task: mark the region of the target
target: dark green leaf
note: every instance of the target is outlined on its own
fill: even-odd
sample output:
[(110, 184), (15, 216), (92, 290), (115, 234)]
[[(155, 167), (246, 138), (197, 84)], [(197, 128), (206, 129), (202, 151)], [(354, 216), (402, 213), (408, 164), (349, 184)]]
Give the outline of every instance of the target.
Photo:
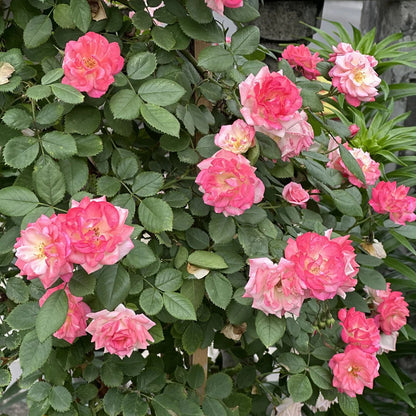
[(83, 32), (87, 32), (91, 21), (91, 10), (87, 0), (70, 0), (70, 7), (72, 14), (73, 20), (77, 28)]
[(196, 320), (196, 316), (194, 308), (192, 304), (189, 299), (182, 295), (178, 293), (174, 292), (165, 292), (163, 295), (164, 304), (167, 311), (174, 317), (178, 319), (185, 320)]
[(47, 15), (39, 15), (32, 18), (27, 24), (24, 30), (23, 35), (24, 42), (27, 48), (34, 48), (39, 46), (43, 44), (48, 40), (51, 35), (52, 31), (52, 23), (50, 19)]
[(312, 387), (310, 382), (306, 375), (302, 374), (297, 374), (290, 377), (287, 382), (288, 390), (293, 401), (298, 402), (304, 402), (310, 398), (312, 394)]
[(45, 342), (41, 343), (38, 338), (35, 329), (24, 336), (19, 352), (20, 363), (22, 367), (23, 371), (23, 376), (25, 377), (31, 374), (41, 367), (47, 360), (52, 349), (52, 341), (49, 337)]
[(279, 318), (273, 315), (266, 315), (262, 312), (258, 312), (256, 317), (255, 324), (257, 333), (260, 339), (266, 347), (271, 346), (281, 339), (284, 334), (286, 328), (286, 324), (284, 318)]

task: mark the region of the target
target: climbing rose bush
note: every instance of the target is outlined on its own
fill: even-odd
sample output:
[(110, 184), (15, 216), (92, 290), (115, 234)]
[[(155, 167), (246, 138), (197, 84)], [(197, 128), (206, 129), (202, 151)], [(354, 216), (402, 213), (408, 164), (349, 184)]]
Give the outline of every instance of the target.
[[(111, 416), (154, 415), (233, 416), (309, 415), (317, 412), (349, 416), (386, 414), (392, 402), (391, 414), (412, 414), (414, 383), (396, 359), (414, 350), (415, 331), (407, 321), (414, 306), (415, 175), (413, 170), (415, 128), (402, 126), (406, 115), (393, 116), (396, 100), (414, 92), (410, 85), (381, 83), (384, 70), (399, 65), (414, 66), (414, 42), (398, 43), (398, 34), (375, 44), (373, 32), (350, 38), (342, 26), (333, 23), (337, 35), (324, 34), (318, 50), (304, 44), (281, 46), (282, 56), (260, 44), (260, 30), (251, 23), (259, 16), (257, 2), (196, 0), (156, 1), (44, 0), (2, 2), (0, 69), (0, 143), (2, 155), (0, 182), (0, 328), (2, 413), (12, 415), (7, 405), (25, 391), (29, 415)], [(19, 364), (22, 372), (13, 388), (11, 372)], [(235, 22), (235, 29), (225, 27), (221, 14)], [(266, 56), (273, 61), (269, 68), (264, 63)]]

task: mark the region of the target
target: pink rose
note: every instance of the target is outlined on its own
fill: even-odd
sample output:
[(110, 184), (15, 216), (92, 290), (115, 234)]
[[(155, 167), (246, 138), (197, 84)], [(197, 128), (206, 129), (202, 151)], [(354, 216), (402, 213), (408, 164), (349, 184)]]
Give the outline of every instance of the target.
[(373, 388), (373, 381), (378, 375), (379, 363), (377, 359), (374, 355), (363, 351), (355, 346), (350, 345), (346, 348), (344, 353), (339, 353), (333, 356), (329, 362), (329, 366), (332, 370), (334, 375), (333, 382), (333, 386), (337, 388), (342, 393), (346, 393), (349, 397), (354, 397), (358, 394), (362, 394), (365, 387)]
[(371, 288), (367, 286), (364, 286), (364, 291), (369, 295), (374, 306), (377, 306), (382, 302), (389, 297), (390, 293), (391, 293), (390, 284), (388, 281), (386, 285), (386, 290), (379, 290)]
[(343, 329), (341, 335), (342, 338), (345, 343), (356, 346), (362, 350), (369, 353), (373, 353), (377, 352), (380, 346), (380, 334), (376, 322), (371, 318), (367, 318), (363, 312), (358, 311), (357, 312), (353, 306), (348, 312), (346, 308), (341, 309), (338, 313), (338, 318), (341, 320), (340, 324)]
[(311, 192), (310, 197), (312, 199), (318, 203), (320, 202), (320, 196), (319, 198), (320, 190), (318, 189), (313, 189), (309, 192)]
[(64, 289), (68, 299), (68, 310), (66, 320), (59, 330), (53, 334), (56, 338), (63, 339), (72, 344), (74, 342), (75, 338), (86, 335), (86, 328), (87, 314), (91, 312), (90, 307), (84, 302), (82, 297), (77, 297), (71, 294), (66, 283), (63, 283), (58, 286), (47, 290), (45, 294), (39, 299), (39, 304), (41, 308), (48, 297), (56, 291)]
[(332, 77), (332, 85), (338, 88), (339, 92), (344, 93), (348, 103), (356, 107), (362, 102), (367, 102), (374, 101), (374, 97), (378, 94), (376, 87), (380, 84), (381, 80), (377, 75), (373, 68), (378, 63), (374, 58), (364, 55), (357, 51), (353, 51), (342, 55), (338, 55), (335, 59), (335, 66), (329, 72), (329, 76)]
[(256, 177), (255, 172), (256, 168), (252, 167), (249, 162), (244, 156), (235, 154), (226, 150), (220, 150), (211, 157), (200, 162), (198, 166), (201, 171), (196, 178), (195, 182), (200, 185), (199, 190), (204, 193), (203, 198), (205, 204), (214, 206), (215, 212), (222, 213), (226, 216), (231, 216), (240, 215), (254, 204), (262, 200), (264, 192), (264, 185), (260, 179)]
[(231, 125), (226, 125), (222, 126), (219, 132), (215, 137), (215, 144), (219, 147), (225, 150), (230, 151), (237, 154), (241, 153), (245, 153), (251, 147), (255, 146), (255, 131), (253, 127), (248, 125), (242, 119), (238, 119)]
[(282, 195), (283, 199), (290, 203), (290, 204), (295, 206), (297, 205), (302, 208), (306, 208), (306, 204), (310, 197), (309, 193), (305, 190), (303, 188), (301, 184), (295, 182), (291, 182), (283, 188)]
[(21, 231), (21, 235), (14, 246), (17, 258), (16, 265), (20, 270), (20, 275), (27, 275), (28, 279), (39, 278), (46, 290), (60, 278), (65, 281), (69, 281), (73, 272), (73, 265), (69, 258), (70, 252), (70, 241), (68, 237), (62, 230), (58, 218), (54, 215), (50, 218), (43, 215), (34, 223), (29, 223), (25, 229)]
[(104, 265), (111, 265), (116, 263), (123, 257), (134, 247), (129, 235), (133, 232), (133, 227), (124, 224), (128, 214), (128, 210), (113, 205), (106, 201), (105, 197), (90, 200), (89, 197), (84, 197), (81, 202), (72, 201), (72, 205), (67, 214), (57, 216), (61, 218), (63, 230), (68, 234), (71, 244), (71, 251), (69, 258), (72, 262), (79, 264), (89, 273), (99, 270)]
[(238, 8), (243, 6), (243, 0), (205, 0), (205, 2), (209, 8), (223, 16), (224, 8), (224, 7), (233, 8)]
[(249, 280), (245, 287), (245, 293), (242, 297), (249, 297), (253, 298), (253, 308), (261, 310), (266, 314), (273, 314), (281, 318), (287, 312), (291, 313), (296, 316), (299, 316), (300, 309), (304, 300), (304, 284), (298, 278), (294, 272), (294, 264), (282, 257), (278, 264), (273, 263), (269, 258), (256, 258), (250, 260)]
[(120, 55), (120, 48), (117, 42), (109, 43), (105, 37), (94, 32), (88, 32), (76, 41), (69, 41), (66, 45), (65, 50), (65, 54), (63, 62), (64, 76), (62, 83), (70, 85), (82, 92), (86, 92), (90, 97), (97, 98), (105, 94), (108, 88), (114, 81), (113, 75), (119, 73), (122, 69), (124, 64), (124, 60)]
[(345, 292), (353, 291), (357, 281), (353, 278), (358, 272), (358, 265), (355, 260), (355, 253), (348, 236), (338, 237), (330, 240), (332, 230), (328, 230), (323, 237), (315, 232), (308, 232), (299, 236), (294, 241), (291, 237), (285, 250), (285, 258), (295, 264), (295, 271), (297, 275), (303, 282), (308, 290), (309, 296), (322, 300), (331, 299), (337, 294), (345, 299)]
[(409, 316), (408, 303), (404, 299), (401, 292), (397, 291), (393, 291), (378, 305), (377, 310), (380, 328), (385, 334), (389, 335), (393, 332), (397, 331), (406, 324), (407, 320), (406, 318)]
[(386, 182), (380, 181), (372, 190), (372, 196), (369, 203), (375, 212), (382, 214), (388, 213), (391, 220), (396, 223), (401, 225), (405, 225), (406, 221), (411, 222), (416, 220), (416, 216), (414, 212), (416, 208), (416, 198), (407, 195), (409, 188), (403, 185), (396, 187), (396, 182)]
[(133, 310), (125, 308), (121, 303), (112, 313), (105, 309), (95, 313), (89, 313), (87, 316), (93, 320), (85, 330), (92, 335), (92, 342), (94, 342), (96, 351), (104, 347), (104, 352), (118, 355), (121, 359), (126, 356), (130, 357), (133, 351), (140, 349), (146, 349), (150, 342), (154, 341), (148, 330), (156, 324), (143, 314), (136, 315)]
[(377, 355), (384, 353), (388, 353), (390, 351), (396, 351), (396, 344), (399, 333), (398, 331), (395, 331), (388, 335), (384, 333), (380, 333), (380, 348), (378, 352), (377, 351)]
[(282, 71), (270, 73), (268, 67), (264, 65), (256, 76), (250, 74), (239, 86), (242, 106), (241, 113), (248, 124), (253, 126), (258, 130), (270, 135), (271, 134), (281, 137), (284, 135), (284, 127), (281, 121), (288, 121), (295, 117), (302, 103), (302, 99), (298, 89), (295, 84), (282, 74)]
[(329, 55), (328, 62), (335, 62), (335, 61), (338, 56), (342, 56), (348, 53), (353, 52), (354, 52), (353, 46), (347, 43), (341, 42), (336, 46), (332, 46), (332, 48), (334, 52)]
[(272, 139), (276, 141), (281, 152), (281, 158), (283, 161), (287, 161), (291, 158), (299, 155), (303, 150), (307, 150), (313, 144), (314, 134), (312, 126), (307, 121), (307, 114), (302, 110), (301, 112), (296, 112), (290, 121), (282, 121), (283, 129), (280, 131), (284, 134), (282, 136), (276, 135), (272, 135), (263, 130), (263, 132), (269, 135)]
[(291, 67), (296, 69), (304, 75), (304, 77), (310, 80), (315, 80), (320, 74), (317, 68), (317, 64), (323, 60), (317, 52), (312, 55), (308, 47), (303, 44), (298, 46), (290, 45), (282, 52), (282, 57), (287, 60)]
[(349, 126), (350, 134), (351, 132), (351, 137), (353, 137), (357, 134), (360, 129), (356, 124), (353, 124)]

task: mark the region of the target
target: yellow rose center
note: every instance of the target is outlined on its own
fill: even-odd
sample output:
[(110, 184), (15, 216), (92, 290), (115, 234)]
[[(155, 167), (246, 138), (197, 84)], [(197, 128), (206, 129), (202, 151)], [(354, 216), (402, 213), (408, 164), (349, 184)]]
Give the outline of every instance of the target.
[(41, 242), (38, 247), (38, 251), (36, 255), (37, 258), (42, 259), (42, 258), (46, 258), (46, 255), (44, 250), (45, 244), (44, 242)]
[(360, 368), (356, 366), (351, 366), (348, 368), (348, 372), (354, 376), (355, 377), (357, 377), (359, 374)]
[(91, 57), (85, 57), (81, 60), (83, 60), (83, 64), (89, 69), (96, 67), (97, 63), (96, 59), (95, 58), (90, 56)]
[(363, 71), (357, 71), (354, 75), (354, 80), (358, 83), (362, 83), (364, 81), (365, 77), (365, 75)]

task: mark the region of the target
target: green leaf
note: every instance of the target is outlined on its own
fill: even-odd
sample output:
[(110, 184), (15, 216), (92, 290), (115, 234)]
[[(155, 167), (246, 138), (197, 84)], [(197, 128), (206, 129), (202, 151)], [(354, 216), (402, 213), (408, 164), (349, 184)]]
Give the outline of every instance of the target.
[(255, 52), (260, 42), (260, 31), (258, 27), (253, 25), (249, 25), (240, 29), (234, 33), (231, 39), (231, 49), (235, 54), (246, 55), (250, 54)]
[(123, 416), (146, 416), (148, 413), (148, 406), (146, 402), (136, 393), (129, 393), (124, 396), (122, 405), (123, 411)]
[(91, 10), (87, 0), (70, 0), (70, 8), (72, 12), (73, 21), (77, 28), (83, 32), (87, 32), (91, 21)]
[(233, 67), (234, 59), (231, 53), (227, 50), (220, 46), (208, 46), (201, 51), (198, 57), (198, 64), (202, 67), (210, 71), (219, 72), (224, 72), (229, 70)]
[(39, 145), (36, 139), (31, 137), (23, 136), (13, 138), (7, 142), (4, 148), (3, 153), (5, 163), (12, 167), (19, 169), (22, 169), (30, 165), (35, 159), (38, 154), (39, 150)]
[(224, 14), (233, 21), (240, 22), (244, 23), (249, 22), (259, 17), (260, 15), (257, 9), (247, 2), (244, 2), (243, 7), (233, 8), (229, 8), (225, 7)]
[(191, 322), (188, 326), (184, 332), (182, 336), (182, 345), (186, 352), (190, 355), (194, 353), (200, 346), (204, 338), (204, 334), (201, 328), (197, 323)]
[(284, 334), (286, 328), (286, 324), (284, 318), (279, 318), (273, 315), (266, 315), (262, 312), (258, 312), (256, 317), (255, 324), (257, 333), (259, 337), (262, 342), (266, 347), (270, 347), (282, 338)]
[(86, 185), (88, 178), (88, 166), (86, 160), (80, 158), (75, 157), (59, 161), (60, 168), (62, 173), (64, 177), (66, 188), (69, 194), (73, 195)]
[(366, 268), (364, 267), (360, 267), (358, 277), (361, 282), (371, 288), (381, 290), (386, 290), (386, 281), (381, 273), (373, 269)]
[(211, 22), (213, 18), (212, 11), (213, 10), (209, 9), (203, 0), (186, 0), (186, 8), (190, 16), (197, 22), (202, 24)]
[(0, 387), (7, 387), (11, 380), (11, 374), (9, 370), (3, 368), (1, 369), (0, 370)]
[(61, 386), (53, 386), (49, 394), (49, 401), (52, 408), (59, 412), (63, 412), (68, 411), (70, 407), (72, 402), (72, 397), (69, 391), (65, 387)]
[(134, 242), (134, 248), (131, 250), (123, 261), (126, 266), (135, 268), (140, 269), (148, 266), (155, 262), (157, 259), (151, 248), (146, 244), (140, 241), (135, 240)]
[(76, 89), (70, 85), (62, 84), (56, 84), (51, 84), (52, 91), (55, 96), (64, 102), (70, 104), (79, 104), (83, 102), (84, 98), (83, 94)]
[(41, 81), (43, 88), (48, 88), (50, 92), (51, 90), (50, 86), (47, 86), (47, 84), (51, 84), (57, 81), (63, 77), (64, 73), (64, 72), (63, 68), (54, 68), (45, 73), (46, 74), (42, 76)]
[(133, 91), (129, 89), (124, 89), (119, 91), (111, 98), (110, 103), (110, 107), (112, 112), (115, 119), (132, 120), (138, 117), (142, 103), (140, 97)]
[(68, 310), (68, 298), (66, 292), (63, 290), (57, 290), (48, 297), (38, 313), (36, 320), (36, 332), (40, 342), (43, 342), (61, 327), (64, 323), (66, 319)]
[(357, 217), (362, 217), (363, 213), (360, 204), (353, 198), (351, 194), (348, 193), (344, 190), (333, 190), (330, 194), (333, 199), (338, 210), (342, 213), (350, 216)]
[(7, 323), (11, 328), (19, 330), (25, 330), (33, 328), (35, 324), (36, 317), (40, 309), (38, 302), (32, 302), (24, 303), (15, 307), (8, 316), (6, 320)]
[(34, 48), (39, 46), (43, 44), (48, 40), (52, 33), (52, 23), (50, 19), (47, 15), (39, 15), (30, 19), (25, 28), (23, 34), (23, 39), (25, 44), (27, 48)]
[(380, 364), (383, 369), (394, 382), (402, 389), (404, 389), (402, 382), (396, 370), (392, 364), (386, 354), (382, 354), (377, 357)]
[(225, 408), (221, 402), (208, 396), (205, 396), (203, 400), (202, 407), (205, 416), (227, 416), (227, 412)]
[(187, 382), (191, 388), (196, 389), (202, 386), (205, 380), (205, 377), (204, 370), (201, 365), (197, 364), (198, 365), (192, 365), (192, 366), (189, 371), (187, 377)]
[(138, 93), (143, 100), (149, 103), (155, 104), (161, 106), (166, 106), (178, 102), (182, 96), (186, 93), (186, 90), (179, 84), (171, 80), (160, 78), (147, 80), (138, 88)]
[(11, 108), (4, 113), (2, 119), (5, 124), (10, 127), (18, 130), (22, 130), (29, 127), (32, 121), (32, 116), (26, 111), (22, 109), (16, 108)]
[(328, 390), (332, 388), (332, 377), (329, 371), (321, 366), (310, 366), (309, 371), (310, 377), (315, 385), (321, 389), (326, 390)]
[(408, 266), (397, 259), (396, 259), (392, 257), (388, 257), (384, 259), (383, 260), (383, 261), (387, 266), (392, 268), (410, 279), (415, 282), (416, 282), (416, 272)]
[(15, 226), (4, 232), (3, 230), (2, 236), (0, 238), (0, 254), (4, 254), (8, 253), (12, 251), (15, 243), (16, 243), (16, 238), (20, 236), (20, 231), (19, 227)]
[(77, 155), (81, 157), (85, 157), (94, 156), (101, 152), (103, 149), (103, 143), (101, 138), (97, 135), (92, 134), (87, 136), (79, 136), (75, 137), (76, 144), (77, 148)]
[(100, 111), (96, 108), (91, 106), (76, 106), (73, 110), (66, 115), (65, 120), (65, 131), (68, 133), (78, 133), (82, 135), (88, 135), (98, 130), (101, 122), (101, 115)]
[(55, 21), (61, 28), (66, 29), (71, 29), (75, 28), (74, 19), (73, 21), (72, 11), (71, 7), (67, 4), (59, 4), (55, 6), (53, 13), (53, 17)]
[(346, 416), (358, 416), (359, 414), (359, 407), (358, 402), (356, 397), (351, 397), (345, 394), (338, 394), (338, 402), (341, 409)]
[(60, 202), (64, 198), (65, 192), (65, 181), (58, 164), (54, 160), (47, 156), (45, 156), (38, 160), (34, 168), (33, 177), (34, 184), (38, 195), (46, 202), (51, 205), (54, 205)]
[(204, 281), (196, 279), (188, 279), (190, 280), (185, 280), (181, 288), (181, 292), (184, 296), (190, 300), (196, 310), (201, 304), (205, 294)]
[(167, 110), (159, 106), (150, 103), (146, 103), (141, 106), (140, 111), (143, 118), (146, 123), (153, 128), (158, 131), (175, 137), (179, 137), (179, 133), (180, 127), (179, 121)]
[(6, 292), (6, 296), (11, 300), (16, 303), (24, 303), (28, 301), (29, 297), (29, 290), (26, 284), (22, 278), (18, 277), (11, 277), (7, 279)]
[(216, 272), (210, 272), (205, 279), (205, 287), (208, 295), (211, 301), (217, 306), (223, 309), (227, 307), (231, 300), (233, 291), (232, 286), (230, 282), (225, 276), (220, 273)]
[(206, 251), (194, 251), (188, 258), (188, 262), (194, 265), (202, 268), (211, 269), (224, 269), (228, 267), (227, 263), (226, 263), (222, 257), (215, 253)]
[(167, 51), (169, 51), (173, 49), (176, 43), (175, 39), (169, 28), (166, 28), (158, 26), (154, 26), (151, 31), (152, 40), (153, 40), (156, 45), (163, 49)]
[(22, 187), (15, 186), (11, 186), (0, 189), (0, 212), (6, 215), (11, 216), (23, 216), (25, 215), (35, 208), (36, 208), (39, 202), (35, 194), (31, 191), (26, 188)]
[(160, 312), (163, 307), (163, 299), (161, 294), (156, 289), (152, 288), (147, 288), (142, 292), (140, 296), (139, 301), (140, 306), (146, 314), (151, 315), (155, 315)]
[(91, 400), (92, 400), (96, 397), (98, 392), (98, 388), (94, 385), (89, 383), (85, 383), (87, 384), (82, 384), (77, 387), (76, 392), (76, 396), (80, 399), (82, 403), (87, 403)]
[(58, 131), (52, 131), (42, 136), (42, 145), (46, 151), (49, 155), (56, 159), (64, 159), (74, 155), (77, 151), (76, 143), (74, 139), (71, 135)]
[(227, 397), (231, 394), (233, 385), (231, 377), (224, 373), (217, 373), (209, 376), (206, 383), (205, 394), (213, 398), (218, 399), (223, 399)]
[(288, 390), (293, 401), (298, 402), (304, 402), (310, 398), (312, 394), (312, 387), (310, 382), (306, 375), (302, 374), (297, 374), (290, 377), (287, 382)]
[(151, 75), (155, 71), (157, 64), (156, 55), (150, 52), (142, 52), (132, 55), (127, 63), (127, 73), (130, 78), (136, 80), (144, 79)]
[(20, 363), (22, 367), (23, 371), (23, 377), (26, 377), (31, 374), (37, 370), (44, 364), (45, 364), (52, 350), (52, 339), (48, 338), (45, 342), (41, 343), (38, 338), (35, 329), (24, 336), (19, 352)]
[(222, 244), (230, 242), (234, 237), (236, 232), (235, 221), (230, 217), (226, 217), (223, 215), (219, 215), (215, 214), (212, 218), (209, 224), (209, 233), (211, 238), (214, 242), (218, 244)]
[(172, 292), (180, 288), (182, 284), (182, 273), (178, 270), (171, 268), (166, 268), (159, 272), (156, 276), (155, 282), (155, 286), (159, 289), (163, 291), (170, 291)]
[(96, 278), (94, 274), (88, 274), (82, 269), (77, 269), (73, 274), (69, 283), (69, 289), (71, 293), (75, 296), (83, 297), (90, 294), (93, 294), (96, 286)]
[(117, 387), (121, 385), (123, 380), (123, 373), (120, 367), (116, 362), (110, 361), (106, 361), (101, 368), (100, 372), (101, 378), (105, 385), (109, 387)]
[(117, 306), (124, 301), (127, 296), (130, 289), (130, 277), (128, 272), (119, 264), (104, 267), (96, 272), (97, 283), (96, 292), (98, 298), (107, 310), (112, 310)]
[(224, 36), (222, 31), (215, 21), (213, 21), (207, 24), (200, 24), (194, 20), (189, 17), (181, 17), (179, 20), (180, 27), (185, 34), (192, 39), (205, 41), (206, 42), (220, 43), (224, 41)]
[(196, 320), (196, 316), (194, 308), (192, 304), (189, 299), (182, 295), (178, 293), (174, 292), (164, 292), (163, 297), (164, 305), (167, 311), (174, 317), (181, 320)]
[(117, 178), (110, 176), (102, 176), (104, 177), (100, 177), (97, 181), (97, 194), (102, 195), (104, 195), (108, 197), (112, 197), (118, 193), (121, 187), (121, 183), (120, 182)]
[(256, 138), (260, 148), (260, 152), (262, 156), (267, 157), (267, 158), (272, 160), (276, 159), (276, 160), (280, 161), (281, 155), (280, 149), (279, 148), (276, 142), (269, 137), (264, 134), (260, 133), (256, 133)]
[(43, 381), (39, 381), (33, 385), (32, 386), (28, 392), (28, 393), (27, 397), (31, 400), (36, 402), (40, 402), (44, 400), (48, 397), (49, 393), (51, 390), (51, 385), (48, 383)]
[(42, 107), (40, 111), (36, 115), (36, 125), (46, 126), (55, 124), (59, 120), (60, 120), (63, 114), (64, 110), (64, 104), (57, 102), (52, 102), (54, 103), (49, 103)]
[(124, 397), (122, 393), (120, 392), (115, 388), (108, 390), (104, 397), (103, 401), (104, 409), (107, 415), (111, 416), (115, 416), (119, 415), (122, 409), (123, 399)]
[(360, 166), (357, 161), (354, 157), (350, 152), (351, 151), (347, 150), (343, 144), (340, 144), (338, 148), (340, 152), (341, 158), (348, 170), (359, 180), (364, 184), (365, 187), (366, 183), (366, 182), (364, 174)]
[(304, 371), (307, 366), (306, 362), (304, 360), (301, 356), (297, 355), (296, 354), (287, 352), (288, 353), (283, 353), (279, 355), (279, 364), (280, 364), (287, 369), (290, 373), (294, 374), (299, 373)]
[(133, 192), (140, 197), (145, 197), (152, 196), (158, 193), (158, 191), (162, 188), (164, 180), (163, 176), (157, 172), (142, 172), (137, 175), (134, 180), (132, 187)]
[(29, 87), (26, 92), (27, 97), (31, 99), (38, 100), (44, 99), (52, 94), (52, 90), (51, 90), (50, 86), (42, 85), (36, 85)]
[(173, 226), (173, 214), (172, 210), (168, 204), (164, 201), (160, 199), (151, 197), (145, 199), (140, 203), (138, 211), (139, 219), (146, 230), (154, 233), (158, 233), (164, 231), (171, 231)]

